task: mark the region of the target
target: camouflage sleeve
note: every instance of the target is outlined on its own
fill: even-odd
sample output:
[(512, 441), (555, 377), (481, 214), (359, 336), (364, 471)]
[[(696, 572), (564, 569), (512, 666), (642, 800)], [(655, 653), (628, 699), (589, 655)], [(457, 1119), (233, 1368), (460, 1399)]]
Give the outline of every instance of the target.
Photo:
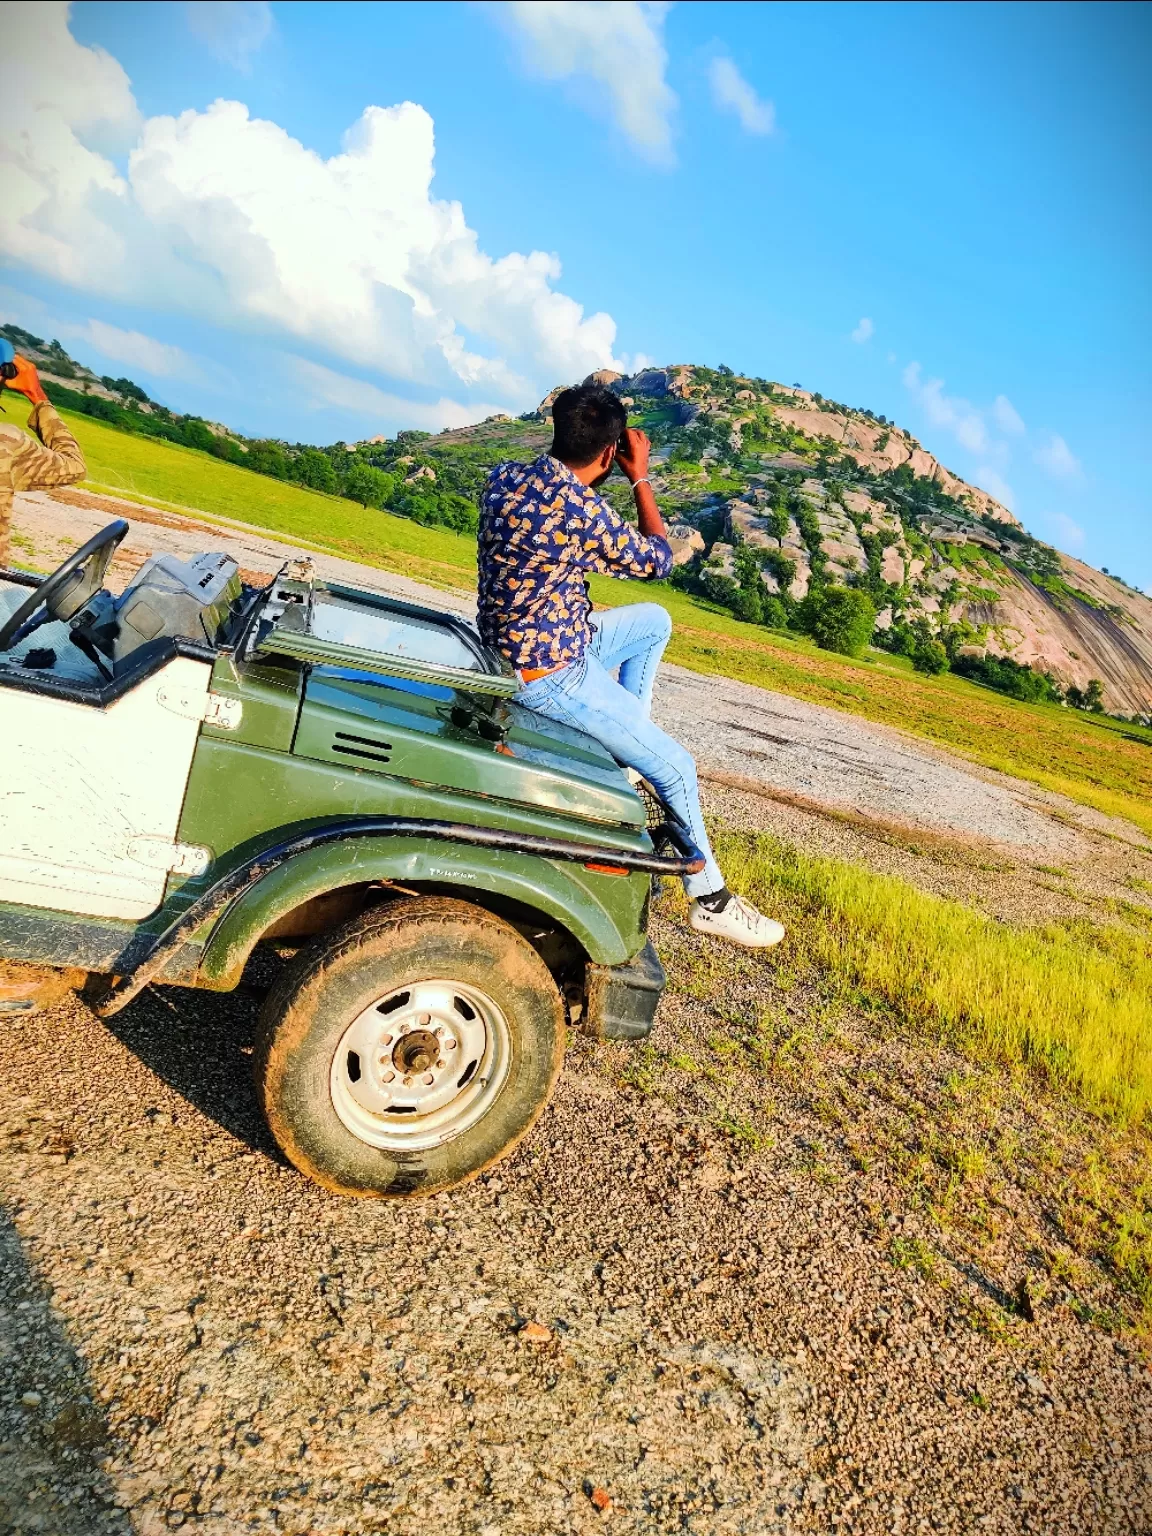
[(582, 544), (582, 564), (588, 569), (628, 578), (658, 580), (668, 577), (673, 565), (672, 551), (666, 540), (657, 536), (646, 536), (622, 518), (603, 497), (592, 496), (586, 504)]
[(41, 441), (28, 437), (19, 446), (11, 459), (11, 473), (13, 490), (31, 490), (75, 482), (86, 475), (86, 465), (77, 442), (52, 405), (45, 401), (34, 407), (28, 418), (28, 424), (37, 434)]

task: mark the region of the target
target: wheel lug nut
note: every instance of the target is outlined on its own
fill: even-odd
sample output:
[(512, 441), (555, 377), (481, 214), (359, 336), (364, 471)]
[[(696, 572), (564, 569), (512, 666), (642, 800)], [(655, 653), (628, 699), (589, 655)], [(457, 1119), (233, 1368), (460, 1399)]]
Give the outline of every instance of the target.
[(403, 1079), (403, 1085), (406, 1087), (411, 1086), (412, 1082), (412, 1077), (406, 1075)]
[(443, 1058), (437, 1060), (435, 1064), (436, 1068), (439, 1069), (443, 1068), (445, 1064)]

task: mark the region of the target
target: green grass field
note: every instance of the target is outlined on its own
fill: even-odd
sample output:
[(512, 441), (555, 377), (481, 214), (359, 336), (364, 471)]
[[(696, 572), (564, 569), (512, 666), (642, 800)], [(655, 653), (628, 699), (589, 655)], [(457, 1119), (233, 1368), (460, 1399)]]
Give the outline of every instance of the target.
[(1146, 1122), (1152, 1106), (1152, 933), (1114, 924), (1085, 933), (1053, 925), (1039, 930), (999, 922), (962, 904), (924, 892), (902, 880), (837, 860), (807, 856), (770, 835), (719, 831), (714, 848), (730, 882), (789, 923), (793, 945), (816, 962), (855, 983), (864, 994), (891, 1008), (900, 1018), (979, 1058), (1040, 1072), (1055, 1088), (1072, 1090), (1095, 1109), (1129, 1122)]
[[(1152, 833), (1152, 731), (1050, 705), (1022, 704), (949, 674), (932, 679), (916, 674), (905, 660), (877, 652), (857, 661), (820, 650), (808, 641), (742, 623), (710, 605), (666, 588), (651, 588), (644, 594), (664, 604), (676, 622), (668, 658), (695, 671), (732, 677), (907, 730), (991, 768), (1013, 774), (1106, 813), (1124, 816)], [(125, 434), (81, 415), (66, 414), (89, 463), (88, 486), (156, 505), (253, 525), (306, 547), (321, 549), (437, 585), (472, 589), (475, 583), (475, 548), (473, 539), (360, 507), (348, 501), (272, 480), (190, 449)], [(637, 599), (637, 586), (597, 576), (590, 584), (595, 601), (610, 606)], [(8, 419), (24, 422), (23, 402), (7, 393)]]
[[(294, 541), (440, 585), (475, 586), (475, 541), (440, 529), (427, 529), (407, 519), (363, 509), (351, 501), (271, 479), (182, 446), (121, 432), (82, 415), (65, 411), (64, 415), (82, 448), (89, 471), (84, 487), (199, 516), (249, 524)], [(6, 392), (3, 400), (9, 417), (23, 425), (28, 412), (23, 400)]]

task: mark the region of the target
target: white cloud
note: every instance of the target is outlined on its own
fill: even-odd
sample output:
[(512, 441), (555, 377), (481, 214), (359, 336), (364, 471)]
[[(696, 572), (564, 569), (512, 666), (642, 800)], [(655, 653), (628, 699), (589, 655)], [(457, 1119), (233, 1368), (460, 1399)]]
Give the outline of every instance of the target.
[(995, 468), (985, 465), (977, 470), (974, 477), (974, 483), (1010, 510), (1014, 508), (1015, 494), (1011, 487)]
[(1042, 469), (1055, 478), (1066, 479), (1079, 477), (1083, 471), (1080, 462), (1072, 452), (1063, 437), (1050, 432), (1034, 451), (1034, 460)]
[[(460, 205), (433, 197), (434, 144), (433, 121), (420, 105), (369, 106), (345, 136), (341, 153), (325, 160), (270, 121), (252, 119), (241, 102), (217, 101), (205, 111), (139, 121), (126, 75), (106, 53), (77, 45), (67, 31), (67, 6), (56, 3), (12, 11), (0, 73), (10, 144), (3, 166), (5, 196), (0, 202), (0, 254), (83, 291), (166, 309), (176, 304), (222, 328), (296, 342), (400, 381), (525, 407), (555, 382), (614, 364), (615, 323), (607, 313), (586, 316), (579, 304), (553, 287), (561, 272), (557, 256), (542, 252), (491, 257), (481, 249)], [(86, 141), (97, 129), (133, 142), (125, 178)]]
[(249, 69), (251, 57), (263, 44), (271, 34), (273, 23), (271, 7), (267, 0), (189, 0), (186, 6), (189, 27), (195, 36), (224, 61), (245, 72)]
[(672, 160), (672, 118), (678, 99), (666, 81), (667, 54), (662, 36), (668, 3), (638, 3), (634, 0), (513, 0), (499, 9), (501, 17), (520, 39), (528, 67), (547, 79), (572, 79), (591, 84), (590, 105), (599, 110), (606, 99), (620, 128), (638, 149), (656, 161), (668, 163)]
[(874, 334), (874, 322), (868, 317), (862, 317), (851, 334), (851, 340), (861, 345), (871, 339)]
[(129, 197), (126, 185), (104, 152), (126, 149), (139, 129), (139, 117), (126, 72), (104, 49), (81, 47), (68, 33), (66, 3), (3, 6), (5, 41), (0, 56), (0, 100), (4, 105), (4, 132), (0, 155), (3, 195), (0, 199), (0, 251), (20, 264), (80, 285), (90, 267), (122, 264), (126, 252), (114, 225), (118, 209)]
[(1022, 434), (1026, 430), (1024, 421), (1006, 396), (1002, 394), (997, 396), (993, 404), (992, 411), (997, 424), (1002, 431), (1014, 435)]
[(922, 379), (919, 362), (911, 362), (905, 369), (903, 375), (904, 384), (914, 396), (932, 424), (950, 431), (962, 446), (975, 453), (984, 453), (989, 441), (985, 421), (979, 410), (962, 397), (951, 397), (945, 394), (942, 379)]
[(1049, 512), (1041, 515), (1041, 520), (1046, 527), (1052, 530), (1053, 537), (1060, 546), (1073, 550), (1082, 548), (1086, 538), (1085, 530), (1070, 517), (1065, 514), (1057, 512)]
[(756, 135), (767, 135), (773, 133), (775, 126), (775, 110), (773, 104), (760, 98), (754, 89), (744, 78), (733, 61), (726, 56), (720, 55), (713, 59), (709, 68), (709, 77), (714, 101), (718, 108), (734, 114), (746, 132)]
[(389, 422), (400, 421), (405, 428), (413, 427), (434, 431), (471, 425), (502, 409), (493, 403), (474, 403), (465, 405), (445, 397), (433, 402), (416, 402), (382, 390), (368, 382), (348, 376), (311, 362), (297, 358), (288, 360), (288, 365), (308, 395), (309, 404), (317, 408), (328, 406)]
[(179, 347), (165, 343), (139, 332), (125, 330), (97, 319), (90, 319), (84, 326), (57, 326), (61, 334), (88, 343), (108, 359), (163, 377), (189, 377), (199, 373), (191, 357)]

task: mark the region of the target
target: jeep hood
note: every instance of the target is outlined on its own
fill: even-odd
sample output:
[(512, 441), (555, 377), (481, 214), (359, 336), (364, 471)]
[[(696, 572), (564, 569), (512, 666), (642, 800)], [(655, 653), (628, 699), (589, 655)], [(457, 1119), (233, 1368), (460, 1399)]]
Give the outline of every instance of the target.
[(480, 797), (533, 806), (582, 820), (641, 828), (645, 822), (645, 808), (614, 759), (593, 739), (510, 702), (416, 679), (366, 674), (364, 670), (313, 665), (306, 687), (293, 749), (297, 755)]

